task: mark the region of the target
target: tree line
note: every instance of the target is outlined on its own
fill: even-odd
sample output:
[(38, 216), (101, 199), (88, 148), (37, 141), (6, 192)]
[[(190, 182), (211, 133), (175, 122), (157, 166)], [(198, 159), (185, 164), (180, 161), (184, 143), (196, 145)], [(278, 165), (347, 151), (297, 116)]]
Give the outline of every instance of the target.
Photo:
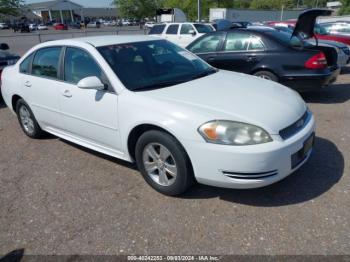
[[(113, 4), (118, 8), (120, 15), (124, 17), (137, 18), (141, 19), (147, 17), (154, 17), (156, 8), (174, 8), (174, 7), (182, 9), (186, 14), (189, 19), (194, 20), (197, 18), (197, 0), (114, 0)], [(209, 17), (209, 8), (235, 8), (267, 10), (281, 10), (282, 6), (286, 9), (320, 7), (318, 8), (326, 7), (327, 0), (201, 0), (202, 6), (201, 10), (203, 18)], [(339, 14), (350, 14), (350, 0), (340, 0), (344, 4)]]

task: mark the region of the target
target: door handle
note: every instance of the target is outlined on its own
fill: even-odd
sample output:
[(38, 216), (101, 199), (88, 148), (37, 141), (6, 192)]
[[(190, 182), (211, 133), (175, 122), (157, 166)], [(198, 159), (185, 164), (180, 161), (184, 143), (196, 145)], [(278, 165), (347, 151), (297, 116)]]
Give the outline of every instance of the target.
[(247, 56), (247, 61), (249, 62), (258, 60), (256, 59), (258, 58), (254, 55), (249, 55), (251, 56)]
[(72, 95), (70, 91), (71, 90), (66, 90), (63, 92), (63, 96), (68, 97), (68, 98), (72, 97)]
[(209, 62), (211, 62), (215, 60), (215, 58), (214, 57), (210, 57), (206, 60)]
[(24, 85), (27, 87), (31, 87), (33, 85), (29, 82), (31, 81), (26, 81)]

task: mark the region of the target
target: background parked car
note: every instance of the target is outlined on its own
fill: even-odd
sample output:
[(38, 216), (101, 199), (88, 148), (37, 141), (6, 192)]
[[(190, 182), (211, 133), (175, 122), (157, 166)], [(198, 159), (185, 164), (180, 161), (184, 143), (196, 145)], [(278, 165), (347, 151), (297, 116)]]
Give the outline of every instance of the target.
[(168, 40), (182, 47), (185, 47), (196, 39), (207, 33), (214, 31), (213, 27), (205, 24), (199, 23), (167, 23), (165, 24), (158, 24), (153, 26), (150, 31), (148, 35), (158, 36)]
[(37, 26), (37, 30), (48, 30), (48, 28), (45, 24), (41, 24)]
[[(10, 65), (14, 65), (20, 58), (21, 57), (17, 55), (10, 52), (9, 51), (9, 46), (5, 43), (1, 43), (0, 46), (0, 88), (1, 86), (1, 78), (2, 72), (5, 67)], [(0, 100), (1, 98), (1, 91), (0, 93)]]
[(149, 21), (145, 23), (144, 26), (145, 28), (149, 29), (154, 28), (152, 27), (156, 24), (155, 23), (154, 21)]
[(81, 23), (79, 22), (72, 22), (68, 24), (69, 28), (76, 29), (81, 29)]
[(30, 31), (34, 31), (38, 29), (37, 26), (38, 28), (37, 24), (33, 23), (29, 24), (29, 27)]
[(326, 33), (338, 35), (350, 36), (350, 23), (348, 22), (330, 22), (328, 23), (321, 23), (320, 26), (321, 26), (328, 32)]
[(299, 45), (292, 45), (290, 41), (290, 35), (285, 34), (273, 29), (266, 29), (235, 29), (210, 33), (198, 39), (187, 47), (192, 52), (199, 56), (215, 67), (222, 69), (250, 74), (267, 79), (280, 82), (299, 91), (306, 91), (320, 88), (336, 80), (340, 70), (337, 65), (337, 54), (335, 48), (308, 45), (303, 48), (299, 47), (305, 43), (300, 42)]
[(9, 29), (9, 25), (6, 23), (0, 23), (0, 27), (1, 31), (3, 29)]
[(327, 32), (327, 31), (323, 26), (318, 24), (318, 25), (315, 26), (315, 35), (317, 38), (318, 39), (328, 40), (340, 42), (345, 44), (350, 45), (350, 36), (342, 35), (331, 34)]
[(100, 28), (101, 27), (101, 23), (97, 21), (93, 21), (95, 22), (90, 22), (87, 24), (87, 28)]
[(54, 29), (57, 30), (68, 30), (68, 26), (65, 24), (60, 23), (56, 23), (54, 26)]

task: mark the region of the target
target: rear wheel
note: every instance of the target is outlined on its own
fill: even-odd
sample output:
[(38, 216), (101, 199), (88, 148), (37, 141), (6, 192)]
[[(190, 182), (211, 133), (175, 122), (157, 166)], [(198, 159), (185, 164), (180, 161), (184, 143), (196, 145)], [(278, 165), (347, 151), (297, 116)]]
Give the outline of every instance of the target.
[(26, 102), (22, 99), (18, 99), (16, 106), (16, 111), (18, 119), (22, 129), (27, 136), (31, 138), (41, 138), (44, 133), (37, 122), (30, 108)]
[(163, 194), (173, 196), (183, 193), (193, 184), (194, 180), (191, 164), (186, 152), (178, 141), (173, 137), (165, 132), (157, 131), (148, 131), (140, 137), (136, 145), (136, 160), (138, 167), (147, 183), (157, 191)]
[(276, 82), (278, 82), (278, 77), (274, 74), (268, 71), (259, 71), (253, 74), (256, 76), (267, 80), (268, 80)]

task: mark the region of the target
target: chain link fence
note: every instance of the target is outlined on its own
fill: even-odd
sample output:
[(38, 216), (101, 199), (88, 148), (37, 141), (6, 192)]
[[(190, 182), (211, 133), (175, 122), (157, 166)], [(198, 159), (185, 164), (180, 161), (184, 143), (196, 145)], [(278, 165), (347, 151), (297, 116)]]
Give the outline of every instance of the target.
[(51, 31), (43, 32), (21, 33), (23, 34), (13, 33), (14, 34), (9, 33), (5, 35), (0, 35), (0, 43), (6, 43), (10, 46), (11, 52), (16, 53), (22, 55), (32, 47), (40, 43), (55, 40), (67, 39), (83, 37), (92, 36), (115, 35), (145, 35), (149, 32), (147, 30), (139, 29), (125, 29), (123, 30), (94, 30), (96, 31), (88, 30), (78, 30), (61, 32), (57, 32)]

